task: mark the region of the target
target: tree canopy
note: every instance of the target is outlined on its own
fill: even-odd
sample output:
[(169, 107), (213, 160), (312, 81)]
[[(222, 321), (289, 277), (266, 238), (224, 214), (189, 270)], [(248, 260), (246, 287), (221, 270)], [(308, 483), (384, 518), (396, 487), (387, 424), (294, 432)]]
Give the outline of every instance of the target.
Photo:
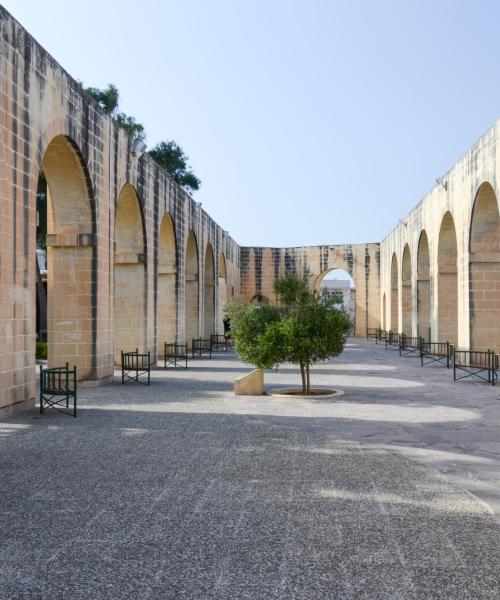
[(348, 315), (341, 305), (342, 301), (339, 295), (325, 290), (320, 293), (310, 290), (306, 281), (293, 274), (275, 281), (275, 289), (278, 300), (277, 305), (256, 306), (251, 304), (238, 304), (230, 306), (228, 310), (231, 317), (231, 329), (236, 348), (243, 360), (261, 368), (269, 368), (277, 366), (281, 363), (288, 362), (299, 365), (302, 379), (302, 393), (306, 394), (310, 393), (310, 366), (320, 361), (342, 353), (351, 325)]
[[(156, 162), (169, 173), (174, 180), (188, 192), (192, 192), (199, 189), (201, 182), (196, 176), (188, 164), (188, 157), (180, 146), (173, 140), (159, 142), (149, 153)], [(95, 99), (107, 114), (111, 115), (127, 132), (132, 138), (146, 140), (146, 134), (144, 126), (131, 116), (119, 111), (119, 100), (120, 96), (118, 88), (113, 84), (108, 84), (107, 88), (101, 89), (94, 87), (84, 87), (84, 91)]]
[(176, 182), (188, 191), (194, 191), (199, 189), (201, 183), (199, 179), (195, 176), (187, 162), (189, 160), (182, 149), (174, 140), (166, 141), (161, 142), (148, 152), (153, 159), (169, 173)]
[(84, 88), (84, 91), (95, 99), (105, 111), (107, 114), (113, 114), (118, 110), (119, 96), (119, 92), (117, 87), (111, 83), (106, 88), (101, 90), (101, 89), (93, 87), (88, 87)]
[(119, 105), (119, 89), (113, 84), (109, 84), (106, 88), (102, 89), (91, 87), (84, 87), (84, 91), (96, 100), (106, 113), (110, 114), (120, 125), (126, 129), (129, 136), (136, 139), (138, 138), (144, 140), (146, 135), (144, 126), (133, 117), (128, 115), (123, 112), (118, 111)]

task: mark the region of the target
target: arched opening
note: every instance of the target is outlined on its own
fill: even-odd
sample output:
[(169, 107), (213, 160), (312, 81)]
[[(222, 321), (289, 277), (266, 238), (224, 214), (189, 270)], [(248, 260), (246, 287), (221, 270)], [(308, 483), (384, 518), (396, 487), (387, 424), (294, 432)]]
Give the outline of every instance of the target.
[(145, 249), (143, 223), (139, 200), (133, 187), (129, 183), (123, 187), (118, 199), (115, 216), (114, 297), (114, 349), (115, 363), (119, 364), (121, 359), (120, 352), (133, 350), (137, 348), (141, 351), (146, 351), (146, 274), (147, 262), (145, 258)]
[(430, 287), (430, 260), (428, 240), (426, 232), (422, 231), (419, 241), (417, 259), (417, 335), (431, 342), (430, 319), (431, 304)]
[(385, 332), (386, 330), (386, 295), (384, 292), (383, 297), (383, 303), (382, 322), (382, 327)]
[(496, 195), (490, 184), (484, 183), (480, 187), (476, 197), (472, 214), (470, 237), (469, 290), (470, 310), (470, 345), (473, 350), (485, 350), (489, 349), (500, 350), (500, 218)]
[(37, 284), (37, 335), (40, 340), (48, 340), (48, 366), (77, 365), (79, 379), (96, 379), (96, 300), (97, 290), (94, 203), (89, 177), (81, 155), (75, 144), (67, 136), (59, 135), (50, 142), (43, 156), (37, 190), (37, 258), (36, 262)]
[(398, 332), (399, 328), (398, 319), (399, 291), (398, 284), (398, 267), (396, 255), (397, 254), (393, 253), (391, 264), (391, 310), (390, 327), (393, 332)]
[(270, 302), (269, 298), (263, 295), (259, 294), (257, 294), (250, 300), (250, 304), (257, 306), (265, 305), (269, 305), (271, 303)]
[(192, 339), (199, 337), (199, 287), (198, 246), (194, 232), (190, 231), (187, 239), (185, 263), (185, 336), (186, 342), (191, 348)]
[(412, 332), (412, 284), (411, 277), (412, 279), (411, 266), (411, 257), (408, 244), (406, 244), (403, 251), (402, 268), (402, 333), (411, 336)]
[(457, 301), (458, 297), (457, 276), (457, 242), (455, 226), (451, 213), (447, 212), (444, 216), (441, 225), (439, 237), (438, 254), (438, 337), (439, 341), (448, 341), (456, 346), (457, 343), (458, 321)]
[(334, 268), (320, 275), (319, 282), (319, 290), (325, 289), (335, 293), (342, 299), (343, 306), (350, 318), (352, 325), (352, 331), (355, 331), (356, 293), (354, 281), (352, 277), (347, 271), (338, 268)]
[(209, 339), (211, 334), (215, 334), (215, 271), (214, 256), (212, 246), (207, 244), (204, 263), (204, 338)]
[(218, 334), (224, 330), (223, 322), (226, 304), (228, 303), (227, 292), (227, 280), (226, 263), (224, 254), (222, 251), (219, 255), (218, 266), (218, 308), (217, 331)]
[(165, 213), (160, 226), (158, 246), (158, 277), (157, 300), (157, 346), (158, 356), (163, 355), (165, 342), (170, 343), (176, 341), (177, 321), (176, 290), (176, 244), (172, 217), (169, 213)]

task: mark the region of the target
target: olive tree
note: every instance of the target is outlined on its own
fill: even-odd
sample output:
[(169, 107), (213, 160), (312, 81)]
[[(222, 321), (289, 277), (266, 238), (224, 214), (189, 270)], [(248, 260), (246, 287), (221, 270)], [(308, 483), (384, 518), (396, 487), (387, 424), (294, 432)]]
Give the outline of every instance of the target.
[(288, 275), (275, 281), (275, 287), (278, 303), (274, 305), (257, 307), (250, 304), (232, 305), (229, 309), (235, 346), (243, 360), (262, 368), (269, 368), (287, 362), (299, 365), (302, 382), (302, 394), (311, 393), (310, 374), (310, 367), (317, 362), (341, 354), (352, 324), (342, 306), (338, 295), (325, 290), (320, 293), (310, 289), (306, 281), (295, 275)]
[(231, 337), (234, 341), (236, 350), (244, 362), (250, 363), (261, 369), (277, 367), (284, 359), (283, 342), (276, 338), (277, 331), (281, 316), (280, 310), (274, 305), (234, 304), (226, 307), (231, 320)]

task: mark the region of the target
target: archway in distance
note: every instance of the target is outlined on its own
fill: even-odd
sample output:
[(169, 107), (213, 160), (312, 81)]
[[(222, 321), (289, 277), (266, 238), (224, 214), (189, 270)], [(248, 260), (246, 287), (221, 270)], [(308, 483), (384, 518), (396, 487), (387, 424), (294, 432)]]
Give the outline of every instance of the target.
[(146, 309), (147, 305), (146, 296), (146, 279), (147, 262), (145, 258), (145, 242), (142, 216), (139, 199), (135, 190), (132, 185), (126, 184), (122, 189), (118, 198), (115, 216), (114, 294), (114, 352), (115, 364), (119, 364), (121, 360), (121, 351), (146, 350)]
[(356, 291), (354, 281), (351, 275), (345, 270), (338, 268), (333, 268), (321, 274), (318, 280), (320, 290), (325, 289), (338, 294), (342, 299), (343, 305), (351, 320), (353, 333), (355, 330), (356, 306)]
[(453, 217), (449, 211), (443, 217), (440, 229), (438, 247), (438, 341), (444, 342), (449, 341), (452, 345), (457, 345), (458, 319), (457, 303), (458, 299), (457, 270), (457, 240), (455, 227)]
[(412, 333), (412, 280), (411, 257), (408, 244), (406, 244), (403, 251), (402, 268), (402, 333), (410, 337)]
[(164, 213), (160, 227), (158, 246), (159, 255), (158, 260), (157, 316), (157, 348), (158, 356), (163, 356), (164, 350), (164, 342), (171, 343), (176, 342), (177, 324), (176, 281), (177, 266), (176, 257), (176, 243), (172, 216), (168, 213)]
[(188, 235), (186, 246), (185, 265), (185, 340), (188, 347), (191, 347), (193, 338), (198, 338), (200, 334), (199, 329), (199, 269), (198, 246), (195, 234), (191, 229)]
[(430, 276), (430, 260), (428, 239), (425, 230), (420, 234), (417, 256), (417, 335), (428, 341), (431, 341), (431, 327), (430, 323), (431, 309)]
[(470, 254), (469, 271), (470, 334), (470, 348), (476, 350), (500, 350), (500, 217), (496, 195), (490, 183), (483, 183), (480, 187), (476, 196), (472, 213), (469, 247)]
[(215, 267), (213, 250), (211, 244), (207, 244), (204, 263), (204, 335), (205, 339), (209, 339), (211, 335), (216, 333), (215, 330)]
[(79, 379), (96, 379), (96, 305), (97, 287), (95, 233), (95, 211), (90, 179), (81, 154), (75, 143), (66, 135), (58, 135), (51, 140), (43, 155), (37, 189), (37, 200), (38, 223), (36, 233), (36, 279), (37, 335), (40, 340), (48, 339), (48, 366), (60, 366), (66, 363), (77, 366)]
[(395, 253), (393, 253), (391, 264), (391, 306), (390, 327), (393, 332), (397, 334), (399, 327), (398, 318), (399, 306), (398, 267), (397, 258)]

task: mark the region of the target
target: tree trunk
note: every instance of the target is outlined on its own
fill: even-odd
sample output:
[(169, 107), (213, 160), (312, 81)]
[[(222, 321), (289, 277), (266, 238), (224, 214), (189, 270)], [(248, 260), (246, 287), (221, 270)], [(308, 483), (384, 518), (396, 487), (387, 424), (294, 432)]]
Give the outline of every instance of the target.
[(306, 383), (305, 370), (304, 363), (301, 362), (300, 365), (301, 376), (302, 384), (302, 394), (305, 394), (306, 392)]
[(305, 369), (306, 369), (306, 393), (307, 395), (310, 394), (310, 366), (307, 362)]

